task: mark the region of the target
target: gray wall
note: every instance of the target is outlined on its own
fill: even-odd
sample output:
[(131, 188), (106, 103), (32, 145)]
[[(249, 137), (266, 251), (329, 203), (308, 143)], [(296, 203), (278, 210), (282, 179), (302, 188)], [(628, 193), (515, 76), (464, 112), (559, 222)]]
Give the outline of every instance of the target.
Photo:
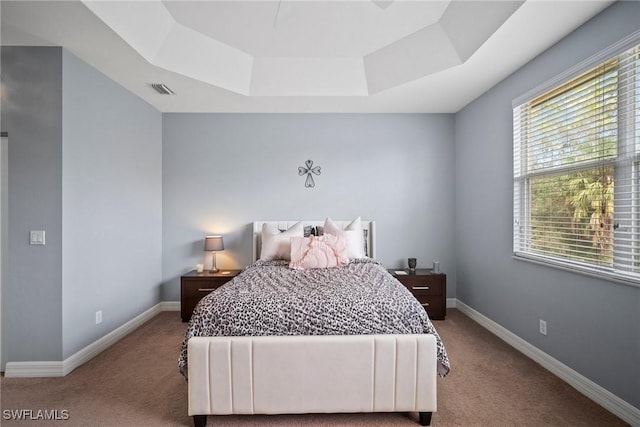
[[(61, 48), (2, 47), (2, 127), (10, 134), (9, 147), (8, 283), (4, 284), (5, 309), (2, 326), (6, 329), (7, 361), (60, 361), (159, 302), (161, 291), (161, 119), (160, 113)], [(28, 231), (46, 229), (46, 246), (29, 246)], [(95, 310), (103, 310), (103, 323), (95, 326)]]
[[(457, 296), (460, 300), (636, 407), (640, 407), (640, 289), (512, 259), (512, 100), (522, 94), (589, 57), (639, 28), (640, 18), (640, 2), (618, 2), (456, 114), (456, 166), (456, 252), (458, 256)], [(538, 333), (539, 318), (547, 321), (549, 334), (545, 337)]]
[[(27, 361), (60, 360), (62, 356), (62, 126), (62, 50), (58, 48), (22, 48), (2, 47), (2, 130), (9, 132), (8, 225), (8, 282), (4, 284), (6, 346), (8, 361)], [(46, 230), (46, 246), (29, 246), (29, 230)]]
[[(179, 276), (199, 263), (211, 261), (202, 250), (204, 236), (209, 233), (223, 233), (225, 240), (225, 251), (218, 253), (218, 267), (238, 268), (251, 262), (251, 222), (257, 220), (299, 219), (322, 220), (327, 216), (347, 221), (359, 216), (377, 222), (377, 258), (389, 267), (406, 266), (406, 257), (417, 257), (420, 266), (427, 266), (437, 259), (448, 276), (448, 297), (455, 297), (455, 261), (452, 235), (453, 231), (454, 199), (451, 191), (454, 174), (453, 115), (393, 114), (378, 115), (300, 114), (163, 114), (163, 273), (166, 284), (163, 300), (179, 300)], [(298, 176), (297, 170), (308, 158), (322, 168), (322, 175), (315, 177), (316, 188), (304, 188), (304, 177)]]
[[(159, 302), (161, 294), (162, 224), (162, 174), (161, 113), (65, 50), (63, 56), (63, 155), (62, 159), (63, 217), (62, 263), (63, 293), (63, 358), (67, 357)], [(103, 322), (96, 326), (94, 313), (102, 310)]]

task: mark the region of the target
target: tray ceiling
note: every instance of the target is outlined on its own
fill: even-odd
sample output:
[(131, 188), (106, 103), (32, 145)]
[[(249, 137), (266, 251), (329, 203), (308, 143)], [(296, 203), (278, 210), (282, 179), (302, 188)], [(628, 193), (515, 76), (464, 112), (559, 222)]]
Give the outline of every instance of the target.
[[(1, 2), (2, 44), (63, 46), (162, 111), (331, 112), (455, 112), (608, 5), (611, 1), (370, 1), (311, 0), (303, 1), (169, 1), (148, 0), (144, 1), (5, 1)], [(161, 96), (151, 89), (151, 83), (164, 83), (176, 93), (172, 96)]]

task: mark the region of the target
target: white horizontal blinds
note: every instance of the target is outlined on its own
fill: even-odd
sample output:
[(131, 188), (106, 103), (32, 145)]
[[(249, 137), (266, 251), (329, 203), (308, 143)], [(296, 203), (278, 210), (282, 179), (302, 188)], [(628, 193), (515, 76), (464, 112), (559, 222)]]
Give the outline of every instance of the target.
[(640, 48), (637, 46), (621, 54), (603, 61), (580, 75), (514, 108), (514, 252), (518, 255), (530, 255), (614, 273), (640, 273), (640, 229), (638, 201), (638, 179), (640, 106)]

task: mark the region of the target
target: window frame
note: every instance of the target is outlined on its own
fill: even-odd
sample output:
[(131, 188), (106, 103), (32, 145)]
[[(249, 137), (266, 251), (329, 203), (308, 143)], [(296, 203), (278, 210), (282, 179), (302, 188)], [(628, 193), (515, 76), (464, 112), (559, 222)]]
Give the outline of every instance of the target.
[[(527, 161), (526, 146), (519, 141), (516, 114), (517, 109), (524, 104), (540, 103), (593, 78), (598, 72), (593, 69), (601, 66), (600, 72), (605, 73), (615, 66), (611, 63), (624, 52), (635, 47), (640, 51), (640, 29), (574, 67), (513, 100), (514, 120), (513, 124), (514, 138), (513, 177), (513, 233), (512, 238), (514, 259), (530, 262), (634, 286), (640, 288), (640, 233), (630, 234), (635, 239), (632, 243), (632, 255), (639, 266), (635, 272), (626, 272), (621, 268), (616, 269), (616, 233), (613, 234), (613, 250), (612, 267), (533, 252), (523, 240), (531, 231), (531, 219), (530, 186), (527, 182), (533, 177), (591, 169), (596, 162), (599, 168), (604, 164), (613, 168), (617, 180), (618, 175), (615, 169), (632, 167), (629, 176), (632, 183), (630, 211), (625, 219), (631, 223), (631, 227), (640, 227), (640, 149), (633, 153), (629, 162), (629, 156), (617, 154), (615, 159), (591, 161), (554, 167), (553, 170), (527, 171), (526, 175), (519, 172), (522, 163)], [(618, 130), (624, 126), (630, 115), (636, 115), (630, 119), (637, 123), (640, 117), (638, 100), (626, 99), (618, 94), (617, 118), (625, 123), (617, 123)], [(638, 129), (632, 128), (633, 138), (640, 143), (640, 135), (636, 135)], [(618, 221), (617, 204), (614, 213), (614, 223)], [(635, 106), (629, 113), (628, 104)], [(517, 146), (521, 147), (520, 152), (516, 152)], [(618, 147), (620, 147), (620, 136), (618, 136)]]

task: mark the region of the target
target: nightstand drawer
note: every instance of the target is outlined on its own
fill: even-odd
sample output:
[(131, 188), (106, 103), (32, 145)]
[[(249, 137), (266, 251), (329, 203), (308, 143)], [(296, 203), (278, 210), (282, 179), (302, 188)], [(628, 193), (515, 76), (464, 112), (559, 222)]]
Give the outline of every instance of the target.
[(200, 293), (205, 293), (201, 296), (203, 296), (209, 293), (223, 285), (230, 279), (228, 278), (207, 278), (191, 277), (185, 278), (183, 277), (181, 281), (182, 290), (190, 295), (196, 295)]
[(398, 279), (415, 295), (441, 295), (443, 292), (443, 288), (441, 278), (438, 276), (406, 276)]
[(420, 271), (421, 274), (396, 275), (395, 277), (413, 293), (417, 295), (442, 295), (445, 291), (446, 276), (443, 274), (425, 274)]
[(434, 296), (414, 295), (415, 297), (425, 309), (428, 313), (431, 318), (435, 319), (444, 318), (442, 314), (445, 309), (443, 299), (439, 296)]

